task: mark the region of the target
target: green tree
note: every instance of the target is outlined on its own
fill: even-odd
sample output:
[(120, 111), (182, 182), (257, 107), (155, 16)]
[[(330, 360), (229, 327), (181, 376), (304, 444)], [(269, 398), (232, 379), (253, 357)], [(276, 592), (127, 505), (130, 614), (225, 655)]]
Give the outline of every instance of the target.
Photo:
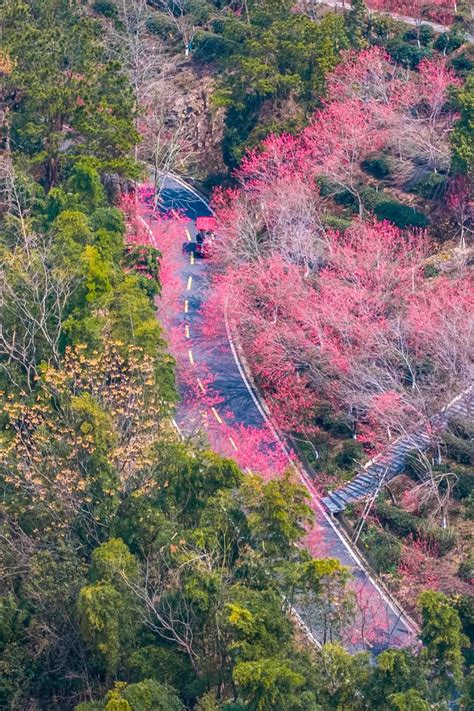
[[(367, 694), (374, 708), (389, 711), (393, 708), (394, 696), (405, 699), (405, 705), (400, 708), (410, 709), (409, 703), (412, 698), (416, 698), (421, 693), (424, 699), (427, 689), (425, 671), (419, 661), (410, 653), (406, 650), (386, 650), (379, 655), (368, 685)], [(413, 706), (414, 710), (419, 707)], [(420, 705), (420, 709), (425, 708)]]
[(474, 165), (474, 75), (471, 74), (462, 88), (457, 93), (457, 100), (460, 110), (461, 115), (452, 134), (451, 138), (455, 156), (455, 161), (464, 172), (472, 172)]
[(138, 618), (136, 601), (128, 586), (129, 582), (134, 582), (138, 577), (138, 563), (121, 539), (111, 539), (93, 551), (90, 574), (93, 584), (82, 587), (79, 593), (77, 605), (80, 627), (85, 640), (98, 655), (104, 668), (110, 676), (116, 673), (122, 660), (128, 656), (133, 645), (138, 627)]
[(112, 699), (117, 700), (121, 698), (128, 704), (131, 711), (182, 711), (184, 708), (173, 689), (152, 679), (147, 679), (137, 683), (126, 685), (120, 685), (117, 691), (110, 692), (106, 697), (105, 711), (112, 711), (116, 708), (113, 706), (109, 707)]
[(248, 509), (247, 519), (255, 548), (265, 551), (266, 555), (275, 560), (290, 560), (295, 554), (295, 543), (304, 533), (306, 525), (313, 519), (313, 514), (307, 503), (308, 493), (303, 486), (294, 482), (291, 477), (291, 472), (287, 472), (285, 478), (273, 480), (265, 484), (257, 477), (249, 477), (246, 481), (245, 492), (245, 504)]
[(446, 696), (460, 688), (463, 676), (463, 662), (462, 649), (467, 640), (462, 633), (462, 625), (458, 614), (454, 608), (450, 605), (449, 600), (443, 593), (432, 591), (425, 591), (420, 596), (419, 600), (422, 616), (421, 640), (426, 647), (426, 655), (432, 669), (435, 694)]
[(474, 669), (471, 669), (470, 673), (466, 676), (463, 688), (463, 694), (461, 700), (461, 708), (465, 711), (474, 711)]
[(388, 700), (390, 705), (389, 708), (395, 711), (428, 711), (432, 708), (428, 702), (424, 700), (418, 691), (412, 689), (405, 692), (401, 692), (391, 695)]
[[(301, 125), (306, 111), (312, 110), (323, 92), (325, 75), (339, 62), (339, 52), (349, 46), (342, 15), (328, 14), (318, 24), (302, 14), (291, 14), (286, 2), (268, 0), (251, 8), (250, 19), (239, 42), (234, 42), (234, 51), (222, 62), (224, 76), (215, 100), (227, 108), (226, 121), (226, 133), (223, 148), (227, 162), (232, 166), (237, 163), (246, 147), (254, 147), (269, 131), (289, 130)], [(285, 124), (280, 123), (273, 117), (264, 124), (260, 119), (262, 110), (276, 114), (282, 112), (286, 102), (295, 99), (300, 107)], [(232, 39), (236, 38), (234, 21), (222, 25), (223, 36)]]
[(354, 597), (347, 585), (351, 576), (349, 570), (336, 559), (327, 558), (323, 559), (313, 559), (297, 565), (297, 586), (300, 592), (298, 599), (307, 611), (308, 616), (318, 633), (323, 635), (323, 641), (333, 641), (339, 638), (342, 630), (346, 628), (352, 619), (354, 612)]
[(234, 680), (238, 685), (243, 698), (250, 710), (261, 711), (295, 711), (299, 709), (309, 708), (307, 704), (307, 700), (300, 692), (305, 682), (304, 676), (293, 668), (287, 661), (276, 658), (265, 658), (254, 661), (241, 662), (236, 665), (233, 674)]
[(111, 584), (101, 582), (83, 587), (79, 593), (78, 602), (78, 611), (80, 627), (84, 638), (92, 650), (97, 652), (102, 667), (106, 669), (110, 677), (118, 671), (122, 646), (121, 635), (126, 611), (122, 596)]
[(123, 682), (116, 682), (114, 688), (109, 691), (101, 702), (85, 702), (75, 706), (75, 711), (182, 711), (184, 708), (174, 689), (153, 679), (146, 679), (138, 683), (130, 684)]
[(138, 138), (133, 126), (132, 95), (119, 65), (107, 61), (100, 39), (100, 26), (86, 16), (80, 4), (74, 0), (41, 0), (33, 6), (25, 1), (7, 0), (3, 5), (1, 13), (4, 46), (12, 60), (12, 71), (6, 76), (7, 90), (6, 95), (12, 97), (11, 128), (12, 146), (20, 146), (36, 175), (49, 188), (59, 183), (61, 164), (66, 164), (71, 157), (86, 156), (102, 171), (138, 174), (127, 154)]
[(82, 158), (75, 163), (72, 169), (71, 174), (66, 183), (66, 190), (73, 193), (82, 207), (90, 211), (106, 206), (106, 198), (104, 189), (96, 169), (91, 165), (91, 160)]
[(368, 15), (366, 6), (364, 0), (351, 0), (351, 8), (346, 15), (346, 27), (348, 36), (352, 46), (356, 49), (360, 49), (367, 45), (365, 37), (368, 25)]
[(370, 676), (370, 654), (362, 653), (352, 655), (338, 644), (328, 643), (322, 649), (318, 657), (318, 662), (315, 666), (314, 673), (314, 680), (317, 690), (317, 698), (324, 711), (363, 711), (367, 708), (364, 690), (367, 686)]

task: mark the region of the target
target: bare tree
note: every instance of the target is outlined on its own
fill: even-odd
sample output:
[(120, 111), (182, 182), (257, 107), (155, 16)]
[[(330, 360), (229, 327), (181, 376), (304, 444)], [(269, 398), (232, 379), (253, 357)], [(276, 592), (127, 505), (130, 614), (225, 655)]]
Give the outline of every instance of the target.
[(192, 608), (182, 590), (182, 583), (180, 571), (164, 565), (164, 557), (160, 556), (160, 560), (147, 559), (142, 578), (137, 582), (124, 578), (126, 583), (143, 605), (144, 615), (143, 621), (147, 627), (164, 639), (174, 643), (186, 653), (195, 672), (199, 673), (198, 656), (195, 646), (195, 621)]
[(157, 88), (156, 99), (151, 106), (146, 107), (141, 118), (140, 125), (142, 140), (138, 148), (138, 156), (153, 168), (153, 177), (156, 185), (160, 175), (176, 173), (183, 175), (187, 174), (194, 161), (196, 153), (193, 138), (194, 130), (189, 116), (185, 110), (179, 111), (176, 106), (177, 90), (173, 83), (173, 74), (163, 73), (161, 83)]
[(148, 21), (150, 17), (150, 11), (146, 0), (115, 0), (118, 11), (119, 22), (106, 24), (109, 53), (113, 56), (120, 59), (129, 78), (134, 91), (137, 115), (139, 107), (146, 106), (153, 102), (156, 97), (156, 89), (160, 82), (161, 75), (166, 65), (164, 45), (159, 38), (149, 32), (148, 27)]
[(453, 472), (435, 471), (434, 462), (440, 463), (441, 453), (438, 442), (436, 454), (417, 449), (412, 458), (413, 463), (420, 481), (411, 495), (416, 498), (418, 504), (426, 507), (429, 511), (428, 518), (434, 523), (439, 523), (444, 530), (449, 527), (449, 506), (453, 489), (459, 477)]
[(188, 0), (152, 0), (152, 4), (159, 9), (167, 14), (175, 26), (184, 46), (185, 56), (188, 56), (190, 52), (193, 38), (195, 33), (194, 18), (192, 12), (189, 11), (189, 4)]
[[(153, 166), (155, 178), (162, 173), (185, 172), (193, 154), (192, 129), (186, 112), (177, 110), (179, 90), (176, 86), (176, 74), (178, 69), (179, 59), (168, 51), (163, 42), (149, 30), (149, 22), (152, 16), (152, 11), (145, 0), (115, 0), (118, 11), (119, 22), (106, 24), (109, 53), (112, 57), (120, 59), (129, 77), (135, 95), (135, 124), (142, 137), (141, 143), (136, 146), (135, 157)], [(163, 2), (163, 8), (179, 23), (181, 15), (185, 18), (183, 6), (181, 14), (175, 18), (170, 8)]]
[(272, 252), (281, 254), (288, 262), (303, 266), (305, 278), (320, 265), (327, 246), (323, 221), (323, 204), (311, 181), (292, 176), (291, 178), (285, 177), (274, 182), (270, 188), (268, 195), (261, 194), (260, 199), (261, 207), (269, 240), (269, 245)]
[[(229, 589), (235, 582), (235, 578), (228, 566), (232, 551), (231, 541), (224, 538), (220, 546), (213, 550), (197, 547), (175, 538), (175, 533), (166, 546), (150, 551), (142, 567), (140, 577), (130, 578), (125, 570), (116, 570), (125, 584), (141, 603), (144, 624), (151, 630), (162, 638), (177, 645), (187, 656), (196, 674), (200, 675), (209, 659), (218, 657), (222, 660), (227, 657), (225, 633), (222, 622), (222, 613), (229, 598)], [(215, 596), (206, 625), (213, 625), (213, 634), (204, 634), (202, 614), (187, 591), (187, 584), (190, 580), (205, 579), (209, 577), (219, 578)]]
[(69, 300), (77, 285), (77, 273), (61, 266), (52, 235), (42, 235), (34, 232), (30, 223), (28, 197), (10, 162), (4, 159), (1, 166), (2, 203), (5, 214), (5, 241), (0, 246), (2, 268), (0, 272), (0, 309), (2, 316), (0, 327), (0, 365), (14, 382), (20, 372), (25, 373), (27, 387), (31, 389), (41, 360), (58, 365), (60, 356), (60, 341), (63, 329), (64, 314)]

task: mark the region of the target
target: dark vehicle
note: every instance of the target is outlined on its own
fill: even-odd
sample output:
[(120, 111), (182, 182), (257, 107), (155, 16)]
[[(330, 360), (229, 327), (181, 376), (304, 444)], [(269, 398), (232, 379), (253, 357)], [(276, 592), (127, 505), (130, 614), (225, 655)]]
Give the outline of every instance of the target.
[(216, 224), (215, 218), (211, 217), (198, 217), (196, 220), (196, 226), (198, 230), (196, 237), (196, 248), (195, 252), (197, 257), (205, 258), (210, 256), (212, 248), (212, 243), (214, 239), (214, 234), (213, 230)]

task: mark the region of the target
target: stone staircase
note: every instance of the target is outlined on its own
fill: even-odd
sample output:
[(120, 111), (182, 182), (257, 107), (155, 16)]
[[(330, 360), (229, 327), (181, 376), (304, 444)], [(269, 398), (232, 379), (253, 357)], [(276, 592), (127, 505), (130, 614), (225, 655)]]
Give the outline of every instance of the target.
[[(388, 481), (403, 471), (405, 467), (407, 456), (415, 450), (424, 451), (428, 449), (431, 439), (427, 433), (419, 432), (410, 435), (402, 436), (387, 448), (384, 452), (365, 464), (361, 470), (350, 483), (331, 492), (322, 499), (322, 503), (331, 514), (342, 512), (349, 504), (367, 499), (377, 494), (383, 483)], [(441, 429), (445, 429), (451, 419), (458, 417), (469, 419), (474, 418), (474, 388), (470, 387), (445, 407), (439, 414), (436, 424)]]

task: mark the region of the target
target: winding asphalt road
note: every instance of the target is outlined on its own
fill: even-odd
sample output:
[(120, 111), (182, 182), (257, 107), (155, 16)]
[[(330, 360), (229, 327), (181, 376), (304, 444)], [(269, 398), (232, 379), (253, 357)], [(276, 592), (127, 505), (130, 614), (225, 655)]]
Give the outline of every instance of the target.
[[(196, 421), (195, 413), (189, 413), (185, 392), (176, 417), (179, 427), (185, 435), (194, 436), (212, 420), (212, 427), (263, 428), (274, 433), (274, 446), (281, 448), (282, 444), (266, 416), (246, 377), (233, 345), (225, 335), (219, 339), (203, 335), (201, 310), (210, 292), (209, 263), (194, 257), (195, 219), (199, 216), (207, 216), (211, 214), (208, 204), (191, 188), (177, 179), (168, 177), (163, 180), (160, 192), (160, 206), (163, 211), (180, 210), (189, 220), (183, 228), (183, 248), (179, 274), (182, 290), (172, 317), (173, 327), (185, 331), (189, 350), (189, 362), (182, 366), (192, 370), (191, 377), (198, 379), (201, 370), (212, 374), (211, 388), (216, 398), (215, 406), (208, 405), (209, 411)], [(370, 648), (376, 653), (390, 646), (404, 646), (415, 642), (416, 628), (413, 622), (401, 612), (368, 571), (364, 563), (348, 543), (334, 520), (324, 509), (307, 473), (300, 468), (301, 480), (308, 489), (317, 521), (305, 544), (315, 557), (328, 556), (336, 558), (352, 572), (358, 608), (354, 629), (344, 638), (344, 644), (350, 649)], [(302, 608), (299, 614), (318, 641), (324, 641), (319, 622), (311, 619)], [(152, 232), (155, 222), (149, 219), (148, 223)], [(226, 428), (226, 437), (236, 446)]]

